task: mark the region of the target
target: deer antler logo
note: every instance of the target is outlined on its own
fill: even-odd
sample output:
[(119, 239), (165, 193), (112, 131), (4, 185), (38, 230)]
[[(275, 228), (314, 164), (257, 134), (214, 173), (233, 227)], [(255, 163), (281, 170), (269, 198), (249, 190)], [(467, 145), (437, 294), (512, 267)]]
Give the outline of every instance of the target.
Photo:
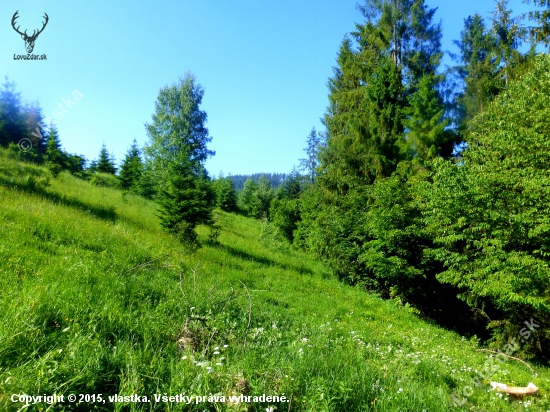
[(49, 20), (49, 18), (47, 14), (44, 15), (45, 21), (42, 28), (38, 32), (34, 30), (32, 35), (30, 36), (27, 35), (27, 30), (23, 33), (19, 30), (19, 26), (15, 28), (16, 20), (19, 16), (17, 10), (12, 17), (12, 26), (17, 33), (21, 35), (21, 36), (25, 42), (25, 46), (28, 54), (33, 52), (35, 42), (39, 34), (43, 31), (47, 24)]

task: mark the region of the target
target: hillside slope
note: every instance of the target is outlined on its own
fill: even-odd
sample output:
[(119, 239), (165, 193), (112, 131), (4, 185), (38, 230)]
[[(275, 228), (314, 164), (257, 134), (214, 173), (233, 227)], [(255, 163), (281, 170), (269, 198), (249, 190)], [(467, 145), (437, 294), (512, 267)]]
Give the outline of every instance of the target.
[[(317, 262), (307, 255), (260, 239), (262, 222), (217, 211), (222, 229), (218, 244), (207, 244), (208, 228), (199, 228), (203, 248), (192, 254), (159, 229), (155, 203), (108, 188), (96, 187), (67, 174), (48, 180), (46, 169), (12, 160), (0, 151), (0, 410), (19, 411), (24, 404), (12, 401), (12, 394), (65, 394), (65, 401), (53, 406), (40, 402), (24, 410), (195, 410), (266, 411), (272, 406), (278, 411), (440, 411), (459, 410), (514, 411), (527, 406), (532, 410), (550, 410), (547, 391), (550, 387), (549, 371), (538, 366), (533, 374), (524, 364), (511, 360), (499, 364), (490, 379), (521, 387), (532, 381), (541, 389), (539, 395), (520, 405), (496, 394), (479, 375), (490, 353), (478, 351), (477, 344), (419, 319), (409, 310), (338, 282)], [(288, 401), (230, 404), (224, 397), (243, 395), (284, 395)], [(156, 402), (154, 395), (217, 395), (217, 402)], [(149, 403), (109, 401), (109, 394), (148, 396)], [(102, 394), (102, 399), (79, 404), (67, 401), (68, 394)], [(461, 407), (457, 407), (451, 394), (465, 391), (470, 397), (460, 396)]]

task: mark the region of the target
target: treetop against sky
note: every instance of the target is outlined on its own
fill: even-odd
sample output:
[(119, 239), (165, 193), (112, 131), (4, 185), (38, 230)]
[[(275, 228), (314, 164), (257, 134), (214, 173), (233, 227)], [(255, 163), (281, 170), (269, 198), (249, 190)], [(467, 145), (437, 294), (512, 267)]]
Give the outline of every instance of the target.
[[(77, 89), (84, 97), (57, 122), (61, 142), (68, 152), (82, 154), (90, 159), (95, 158), (103, 141), (119, 161), (135, 138), (141, 146), (146, 140), (144, 123), (150, 122), (159, 89), (175, 82), (189, 70), (193, 71), (205, 91), (202, 109), (208, 113), (208, 127), (213, 139), (210, 147), (217, 154), (205, 164), (211, 174), (225, 173), (288, 172), (305, 156), (303, 149), (312, 127), (323, 130), (320, 120), (328, 104), (326, 83), (331, 75), (340, 44), (345, 34), (363, 20), (354, 0), (342, 0), (260, 2), (237, 0), (232, 2), (167, 0), (159, 3), (114, 3), (103, 0), (88, 4), (50, 2), (24, 3), (9, 0), (0, 11), (0, 72), (15, 81), (24, 101), (39, 101), (46, 117), (50, 118), (63, 99)], [(455, 2), (428, 0), (428, 7), (438, 7), (435, 19), (442, 22), (444, 50), (457, 51), (452, 41), (459, 38), (464, 18), (476, 12), (487, 18), (495, 6), (492, 0), (470, 0)], [(45, 12), (49, 18), (48, 23), (35, 42), (33, 54), (46, 55), (46, 60), (15, 60), (13, 56), (26, 54), (25, 43), (11, 25), (12, 17), (17, 10), (19, 30), (30, 34), (43, 26)], [(516, 15), (531, 8), (516, 0), (509, 3)], [(453, 63), (447, 56), (442, 63), (449, 65)]]

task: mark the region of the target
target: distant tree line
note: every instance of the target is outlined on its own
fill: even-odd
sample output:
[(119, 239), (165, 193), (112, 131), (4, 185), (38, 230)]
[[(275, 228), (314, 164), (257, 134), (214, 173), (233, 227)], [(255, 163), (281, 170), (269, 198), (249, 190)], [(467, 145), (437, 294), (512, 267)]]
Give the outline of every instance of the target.
[(243, 175), (232, 175), (228, 176), (232, 181), (234, 186), (237, 191), (243, 190), (246, 180), (250, 179), (254, 181), (259, 182), (262, 177), (268, 180), (272, 187), (278, 188), (281, 183), (285, 180), (288, 174), (282, 173), (253, 173), (255, 174)]
[(67, 171), (78, 177), (89, 180), (94, 184), (115, 187), (151, 197), (151, 192), (141, 185), (141, 175), (143, 171), (143, 162), (141, 158), (141, 152), (135, 140), (119, 167), (114, 156), (109, 152), (105, 144), (101, 147), (97, 159), (90, 161), (82, 155), (68, 153), (63, 149), (57, 127), (54, 123), (46, 124), (41, 107), (38, 103), (24, 104), (14, 82), (10, 82), (7, 76), (0, 90), (0, 147), (7, 148), (13, 157), (32, 162), (45, 165), (55, 178), (63, 171)]
[(67, 170), (77, 175), (81, 175), (85, 169), (87, 161), (82, 155), (68, 153), (62, 149), (57, 128), (53, 125), (44, 125), (45, 121), (41, 107), (38, 103), (23, 103), (19, 92), (17, 92), (15, 84), (6, 77), (0, 89), (0, 147), (8, 148), (13, 155), (25, 160), (48, 165), (55, 176), (62, 170)]

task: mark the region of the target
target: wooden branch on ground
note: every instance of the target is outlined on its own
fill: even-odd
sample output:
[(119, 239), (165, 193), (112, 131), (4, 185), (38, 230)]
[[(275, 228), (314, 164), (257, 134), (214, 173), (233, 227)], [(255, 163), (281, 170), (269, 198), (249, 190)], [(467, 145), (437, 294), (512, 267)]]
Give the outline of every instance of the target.
[[(525, 364), (531, 371), (533, 374), (534, 372), (534, 371), (532, 367), (526, 362), (523, 360), (519, 358), (508, 355), (503, 353), (506, 357), (510, 358)], [(483, 351), (495, 354), (499, 354), (503, 352), (497, 352), (492, 350), (484, 349), (479, 349), (476, 351)]]

